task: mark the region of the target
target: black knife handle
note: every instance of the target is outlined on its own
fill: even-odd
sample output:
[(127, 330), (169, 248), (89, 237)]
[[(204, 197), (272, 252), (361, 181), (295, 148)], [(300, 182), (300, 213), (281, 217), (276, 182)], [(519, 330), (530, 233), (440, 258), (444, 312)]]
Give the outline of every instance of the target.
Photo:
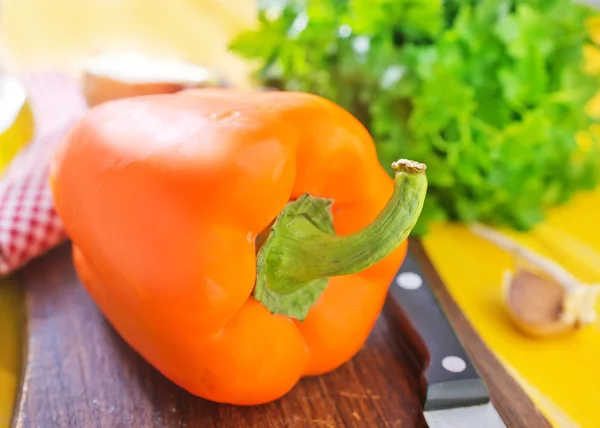
[(423, 406), (424, 410), (437, 410), (483, 404), (489, 402), (489, 393), (439, 304), (433, 292), (428, 279), (418, 262), (410, 241), (406, 257), (390, 287), (389, 302), (403, 332), (412, 339), (416, 338), (421, 342), (414, 344), (425, 352), (426, 366), (423, 374), (426, 385), (426, 392)]

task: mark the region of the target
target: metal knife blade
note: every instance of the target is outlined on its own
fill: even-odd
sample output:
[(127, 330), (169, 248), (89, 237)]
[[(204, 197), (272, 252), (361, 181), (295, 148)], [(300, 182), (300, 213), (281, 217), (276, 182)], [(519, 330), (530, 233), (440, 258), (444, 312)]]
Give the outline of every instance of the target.
[(430, 428), (493, 428), (506, 427), (491, 401), (486, 387), (448, 320), (435, 296), (428, 280), (416, 258), (412, 242), (410, 242), (406, 258), (390, 286), (389, 303), (395, 318), (400, 321), (403, 332), (407, 333), (427, 359), (422, 379), (425, 383), (425, 394), (423, 402), (424, 417)]

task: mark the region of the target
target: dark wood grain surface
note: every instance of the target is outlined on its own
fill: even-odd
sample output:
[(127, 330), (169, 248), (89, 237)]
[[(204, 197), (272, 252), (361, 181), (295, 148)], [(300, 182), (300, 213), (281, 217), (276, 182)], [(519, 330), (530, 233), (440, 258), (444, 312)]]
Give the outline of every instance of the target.
[[(149, 365), (122, 340), (107, 323), (79, 283), (72, 265), (70, 247), (67, 243), (31, 263), (18, 274), (25, 287), (28, 337), (22, 384), (13, 423), (17, 428), (88, 427), (200, 427), (204, 428), (217, 427), (426, 427), (419, 405), (421, 392), (419, 377), (423, 360), (384, 311), (365, 346), (353, 360), (330, 374), (302, 380), (287, 396), (270, 404), (254, 407), (238, 407), (211, 403), (191, 395), (170, 382)], [(509, 376), (504, 371), (474, 332), (438, 281), (432, 278), (441, 299), (467, 348), (488, 385), (497, 408), (509, 427), (537, 428), (550, 426)], [(416, 243), (411, 243), (422, 256), (422, 248)]]

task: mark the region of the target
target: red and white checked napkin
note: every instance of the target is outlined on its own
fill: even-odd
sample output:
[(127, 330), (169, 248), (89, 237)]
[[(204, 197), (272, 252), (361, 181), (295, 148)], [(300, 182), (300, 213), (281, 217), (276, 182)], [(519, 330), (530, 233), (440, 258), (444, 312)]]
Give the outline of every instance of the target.
[(8, 274), (21, 267), (30, 260), (66, 240), (66, 236), (59, 218), (54, 209), (48, 182), (48, 168), (52, 155), (71, 124), (87, 110), (87, 104), (76, 82), (67, 76), (53, 73), (30, 75), (21, 79), (27, 90), (36, 125), (34, 140), (20, 151), (0, 177), (0, 277)]

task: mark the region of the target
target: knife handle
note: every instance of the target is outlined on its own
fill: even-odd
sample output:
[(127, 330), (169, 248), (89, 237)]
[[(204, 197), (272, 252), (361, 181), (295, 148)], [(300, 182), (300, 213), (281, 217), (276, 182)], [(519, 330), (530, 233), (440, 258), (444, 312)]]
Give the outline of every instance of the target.
[[(483, 404), (489, 401), (489, 393), (435, 297), (429, 282), (411, 247), (414, 242), (410, 242), (407, 254), (390, 287), (388, 304), (403, 333), (412, 340), (416, 340), (421, 343), (414, 343), (426, 359), (425, 370), (423, 375), (426, 386), (426, 392), (423, 406), (424, 410), (437, 410)], [(428, 270), (435, 274), (432, 266), (429, 262)]]

